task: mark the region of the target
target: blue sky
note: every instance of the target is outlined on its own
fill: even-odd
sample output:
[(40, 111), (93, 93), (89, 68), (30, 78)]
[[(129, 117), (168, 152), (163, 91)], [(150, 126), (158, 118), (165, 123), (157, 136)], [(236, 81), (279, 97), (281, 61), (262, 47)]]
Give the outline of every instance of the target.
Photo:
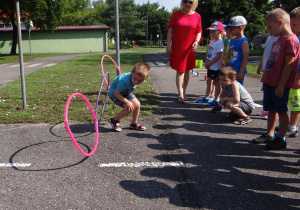
[[(150, 4), (155, 3), (159, 3), (160, 6), (164, 6), (169, 12), (172, 12), (172, 9), (175, 7), (180, 5), (181, 0), (149, 0), (149, 2)], [(148, 0), (135, 0), (135, 4), (143, 5), (141, 4), (145, 3), (144, 4), (148, 3)], [(95, 0), (90, 0), (93, 1), (97, 1)]]
[[(179, 0), (150, 0), (149, 1), (150, 4), (155, 3), (159, 3), (159, 5), (164, 6), (170, 13), (174, 7), (179, 6), (181, 1)], [(148, 0), (135, 0), (135, 4), (140, 4), (141, 6), (144, 2), (146, 4), (148, 1)]]

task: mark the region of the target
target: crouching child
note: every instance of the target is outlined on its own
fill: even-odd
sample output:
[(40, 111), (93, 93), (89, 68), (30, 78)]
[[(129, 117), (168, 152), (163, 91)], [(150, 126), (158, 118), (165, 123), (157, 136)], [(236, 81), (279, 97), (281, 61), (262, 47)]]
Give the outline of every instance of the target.
[(233, 123), (239, 125), (248, 124), (251, 120), (249, 116), (253, 111), (255, 109), (255, 105), (252, 98), (245, 88), (236, 80), (236, 70), (229, 66), (228, 67), (224, 67), (220, 70), (219, 75), (219, 83), (222, 89), (220, 100), (220, 105), (230, 110), (232, 114), (237, 116), (237, 120)]

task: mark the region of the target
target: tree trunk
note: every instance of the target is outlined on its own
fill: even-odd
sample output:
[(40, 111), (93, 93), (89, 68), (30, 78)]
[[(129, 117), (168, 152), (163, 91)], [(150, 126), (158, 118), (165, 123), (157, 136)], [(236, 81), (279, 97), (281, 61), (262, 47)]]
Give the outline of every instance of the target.
[(13, 31), (13, 37), (11, 50), (10, 55), (17, 55), (17, 45), (18, 41), (17, 36), (18, 38), (17, 34), (18, 36), (18, 30), (17, 26), (14, 21), (12, 21)]

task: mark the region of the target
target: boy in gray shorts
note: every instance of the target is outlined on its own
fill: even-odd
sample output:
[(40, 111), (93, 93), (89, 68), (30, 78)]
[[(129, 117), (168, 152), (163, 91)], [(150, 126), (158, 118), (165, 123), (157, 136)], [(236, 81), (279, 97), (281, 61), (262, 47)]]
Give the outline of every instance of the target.
[(249, 116), (255, 108), (255, 106), (252, 98), (245, 88), (238, 82), (236, 80), (236, 71), (233, 67), (227, 66), (229, 67), (224, 67), (220, 70), (219, 75), (219, 83), (222, 88), (222, 92), (220, 98), (220, 105), (225, 107), (230, 110), (234, 113), (239, 116), (239, 118), (233, 123), (239, 125), (248, 124), (251, 120)]

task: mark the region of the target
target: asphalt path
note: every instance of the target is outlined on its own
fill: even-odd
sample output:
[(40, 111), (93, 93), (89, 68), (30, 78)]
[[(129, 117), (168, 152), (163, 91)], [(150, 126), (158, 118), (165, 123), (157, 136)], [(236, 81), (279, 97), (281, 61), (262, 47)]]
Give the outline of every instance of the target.
[[(250, 144), (251, 139), (265, 132), (266, 120), (255, 114), (263, 109), (258, 106), (251, 117), (252, 121), (246, 125), (238, 126), (232, 124), (232, 120), (225, 117), (229, 110), (213, 114), (208, 111), (212, 108), (193, 102), (200, 96), (204, 95), (206, 85), (204, 79), (203, 70), (195, 69), (200, 72), (199, 76), (191, 73), (188, 95), (190, 100), (185, 104), (177, 104), (175, 73), (168, 65), (162, 66), (156, 65), (151, 68), (151, 78), (161, 103), (161, 109), (151, 119), (139, 119), (148, 129), (144, 132), (139, 132), (128, 129), (130, 120), (122, 120), (123, 132), (113, 132), (108, 122), (102, 122), (100, 128), (99, 145), (95, 154), (88, 158), (83, 157), (73, 146), (62, 122), (56, 125), (36, 124), (0, 125), (1, 142), (0, 165), (1, 174), (0, 195), (0, 209), (281, 209), (300, 209), (300, 168), (296, 161), (300, 158), (299, 150), (300, 146), (299, 137), (288, 139), (288, 149), (281, 151), (268, 151), (261, 145)], [(92, 124), (71, 125), (71, 127), (77, 140), (85, 151), (90, 151), (93, 147), (95, 136)], [(245, 86), (259, 106), (262, 102), (261, 83), (257, 78), (246, 76)], [(155, 63), (163, 61), (165, 54), (161, 53), (143, 54), (143, 61)]]

